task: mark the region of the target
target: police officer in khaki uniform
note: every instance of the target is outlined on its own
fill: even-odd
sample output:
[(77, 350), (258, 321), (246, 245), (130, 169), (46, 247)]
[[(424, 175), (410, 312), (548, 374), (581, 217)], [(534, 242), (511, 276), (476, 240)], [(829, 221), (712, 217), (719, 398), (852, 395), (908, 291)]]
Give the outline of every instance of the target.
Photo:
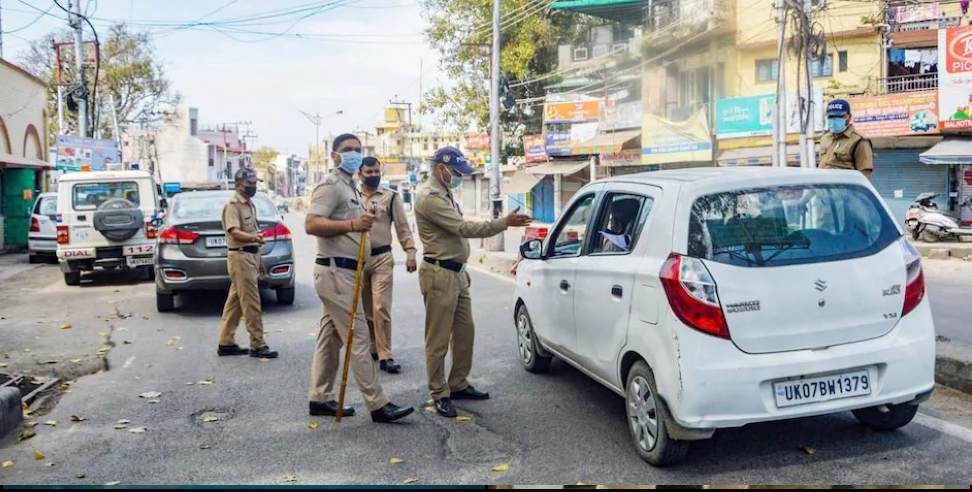
[(849, 103), (842, 99), (835, 99), (827, 105), (827, 124), (828, 130), (821, 138), (820, 145), (819, 168), (826, 169), (839, 169), (858, 170), (866, 177), (870, 179), (873, 168), (873, 149), (870, 141), (855, 131), (852, 122), (851, 108)]
[[(314, 189), (305, 221), (305, 232), (317, 237), (317, 255), (314, 275), (316, 292), (324, 306), (312, 364), (309, 398), (310, 415), (335, 415), (337, 410), (333, 389), (339, 366), (340, 349), (346, 346), (361, 233), (371, 230), (375, 219), (373, 214), (366, 211), (363, 199), (353, 179), (362, 164), (361, 143), (353, 134), (342, 134), (334, 139), (331, 156), (337, 167)], [(350, 366), (356, 383), (374, 422), (392, 422), (414, 412), (412, 407), (402, 408), (388, 402), (378, 381), (377, 364), (370, 356), (370, 338), (363, 309), (356, 312), (355, 325), (350, 351), (344, 357), (351, 357)], [(352, 406), (342, 409), (345, 416), (355, 415)]]
[(374, 357), (378, 357), (380, 370), (395, 374), (401, 372), (401, 366), (393, 359), (391, 348), (391, 310), (392, 306), (394, 259), (392, 252), (392, 225), (394, 224), (397, 237), (406, 255), (406, 269), (410, 274), (417, 270), (416, 249), (402, 200), (395, 191), (380, 187), (382, 169), (380, 161), (373, 157), (365, 157), (359, 172), (362, 182), (362, 190), (367, 210), (374, 210), (375, 221), (369, 235), (371, 242), (370, 259), (364, 273), (363, 284), (364, 308), (372, 338), (371, 350)]
[[(460, 151), (453, 147), (444, 147), (436, 152), (432, 159), (433, 167), (428, 181), (417, 195), (415, 213), (419, 236), (422, 242), (424, 258), (418, 274), (426, 309), (425, 335), (428, 384), (438, 414), (454, 418), (457, 414), (451, 399), (486, 400), (490, 394), (475, 390), (467, 380), (473, 359), (474, 328), (469, 290), (470, 278), (465, 269), (470, 252), (467, 238), (480, 238), (493, 236), (508, 228), (529, 225), (530, 218), (515, 211), (506, 217), (484, 222), (465, 221), (451, 191), (462, 184), (462, 176), (472, 173), (473, 169)], [(451, 345), (452, 353), (452, 367), (447, 381), (445, 374), (445, 357)]]
[[(234, 174), (236, 192), (233, 197), (225, 206), (222, 213), (222, 224), (228, 248), (227, 263), (231, 286), (222, 314), (218, 349), (218, 356), (243, 355), (248, 354), (252, 357), (265, 358), (276, 358), (278, 353), (269, 349), (264, 341), (260, 295), (258, 281), (267, 276), (258, 248), (265, 242), (258, 229), (257, 212), (251, 198), (256, 194), (257, 176), (254, 170), (242, 167)], [(241, 316), (245, 317), (250, 339), (249, 350), (239, 347), (234, 340), (235, 332)]]

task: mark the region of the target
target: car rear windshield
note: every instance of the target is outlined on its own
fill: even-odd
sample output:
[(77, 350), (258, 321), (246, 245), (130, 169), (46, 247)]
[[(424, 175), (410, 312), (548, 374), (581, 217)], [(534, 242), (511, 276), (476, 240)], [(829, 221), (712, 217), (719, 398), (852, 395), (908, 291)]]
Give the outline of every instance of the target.
[(743, 267), (763, 267), (822, 262), (867, 256), (876, 253), (899, 238), (900, 234), (893, 221), (873, 193), (861, 186), (832, 184), (759, 188), (713, 194), (700, 197), (693, 204), (689, 229), (688, 252), (690, 256)]
[(129, 200), (137, 206), (140, 203), (139, 198), (139, 188), (137, 183), (133, 181), (125, 181), (123, 182), (104, 182), (78, 183), (73, 186), (73, 195), (72, 202), (74, 210), (92, 210), (97, 209), (100, 205), (109, 200), (119, 198)]
[[(174, 201), (171, 213), (173, 220), (179, 223), (202, 221), (221, 221), (223, 209), (233, 195), (198, 195), (187, 194), (178, 195)], [(258, 220), (279, 220), (279, 215), (270, 199), (266, 195), (258, 194), (253, 199), (257, 212)]]
[(52, 217), (56, 215), (56, 209), (57, 201), (56, 197), (52, 196), (45, 196), (39, 200), (35, 213), (39, 215), (51, 216)]

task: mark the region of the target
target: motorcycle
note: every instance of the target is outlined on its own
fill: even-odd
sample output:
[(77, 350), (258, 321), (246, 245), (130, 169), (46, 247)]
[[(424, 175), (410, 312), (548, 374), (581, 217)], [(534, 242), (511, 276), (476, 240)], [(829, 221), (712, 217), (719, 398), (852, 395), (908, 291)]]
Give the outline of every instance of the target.
[[(964, 228), (959, 225), (955, 218), (951, 217), (940, 211), (933, 200), (938, 194), (932, 193), (921, 193), (909, 207), (906, 217), (906, 225), (914, 240), (922, 239), (927, 242), (948, 241), (959, 241), (962, 236), (972, 236), (972, 228)], [(972, 195), (960, 204), (960, 210), (967, 207), (972, 211)]]

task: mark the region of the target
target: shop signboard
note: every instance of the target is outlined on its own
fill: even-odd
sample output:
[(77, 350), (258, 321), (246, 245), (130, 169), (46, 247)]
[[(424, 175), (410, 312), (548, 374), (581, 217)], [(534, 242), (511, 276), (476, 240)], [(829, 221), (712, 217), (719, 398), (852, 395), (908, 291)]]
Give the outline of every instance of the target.
[[(776, 94), (763, 94), (763, 95), (729, 98), (718, 100), (716, 104), (715, 127), (717, 139), (739, 138), (757, 136), (772, 135), (773, 115), (776, 103)], [(792, 92), (786, 94), (787, 126), (787, 133), (801, 133), (800, 122), (799, 98)], [(823, 90), (817, 87), (813, 94), (813, 107), (815, 128), (819, 130), (823, 128)]]
[(642, 127), (642, 164), (647, 165), (686, 162), (712, 161), (712, 144), (704, 110), (700, 110), (688, 119), (682, 122), (674, 122), (653, 114), (645, 114)]
[(624, 103), (610, 104), (606, 105), (604, 112), (604, 116), (601, 128), (601, 132), (609, 132), (627, 129), (635, 129), (640, 127), (642, 123), (643, 105), (641, 101), (633, 101)]
[(600, 99), (584, 100), (566, 102), (544, 103), (544, 123), (568, 123), (590, 121), (597, 121), (601, 119), (604, 109), (604, 100)]
[(544, 162), (548, 160), (546, 152), (545, 144), (543, 135), (525, 135), (523, 139), (525, 162), (529, 164), (533, 163)]
[(85, 170), (96, 171), (102, 171), (115, 168), (117, 164), (121, 163), (121, 155), (117, 142), (112, 140), (103, 140), (65, 135), (57, 135), (56, 169), (69, 172)]
[(472, 132), (464, 135), (466, 149), (471, 150), (489, 150), (490, 142), (489, 134), (485, 132)]
[(965, 26), (938, 30), (939, 41), (938, 47), (939, 59), (939, 86), (938, 90), (939, 112), (942, 128), (946, 130), (972, 129), (972, 26)]
[(939, 125), (937, 91), (923, 91), (880, 96), (849, 98), (853, 117), (853, 124), (856, 131), (869, 138), (922, 135), (932, 135), (940, 133)]

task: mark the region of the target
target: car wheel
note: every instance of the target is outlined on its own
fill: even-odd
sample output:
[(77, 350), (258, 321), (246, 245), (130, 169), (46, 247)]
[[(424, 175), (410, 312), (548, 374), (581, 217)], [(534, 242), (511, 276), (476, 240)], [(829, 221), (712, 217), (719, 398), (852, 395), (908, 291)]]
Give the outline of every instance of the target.
[(520, 356), (520, 360), (526, 370), (533, 373), (544, 373), (548, 371), (553, 357), (541, 355), (538, 349), (538, 344), (529, 315), (525, 306), (521, 305), (517, 311), (516, 322), (518, 352)]
[(922, 230), (920, 237), (923, 241), (932, 243), (940, 241), (939, 232), (938, 234), (939, 229), (933, 226), (925, 226)]
[(689, 442), (677, 440), (670, 437), (667, 428), (668, 423), (660, 409), (661, 404), (651, 369), (642, 361), (637, 361), (628, 374), (626, 388), (626, 410), (629, 426), (629, 430), (636, 448), (641, 458), (650, 464), (659, 467), (675, 464), (683, 460), (688, 450)]
[(80, 285), (81, 279), (81, 272), (64, 272), (64, 280), (67, 286), (75, 286)]
[(872, 407), (855, 410), (852, 412), (859, 422), (872, 429), (878, 431), (892, 431), (904, 426), (911, 422), (918, 410), (918, 405), (912, 404), (900, 404), (896, 405), (887, 405), (889, 411), (883, 413), (878, 409), (881, 407)]
[(156, 290), (156, 296), (157, 312), (166, 312), (174, 310), (175, 298), (175, 294), (167, 294)]
[(295, 287), (289, 287), (283, 288), (276, 288), (276, 296), (278, 304), (283, 305), (293, 305), (295, 298)]

